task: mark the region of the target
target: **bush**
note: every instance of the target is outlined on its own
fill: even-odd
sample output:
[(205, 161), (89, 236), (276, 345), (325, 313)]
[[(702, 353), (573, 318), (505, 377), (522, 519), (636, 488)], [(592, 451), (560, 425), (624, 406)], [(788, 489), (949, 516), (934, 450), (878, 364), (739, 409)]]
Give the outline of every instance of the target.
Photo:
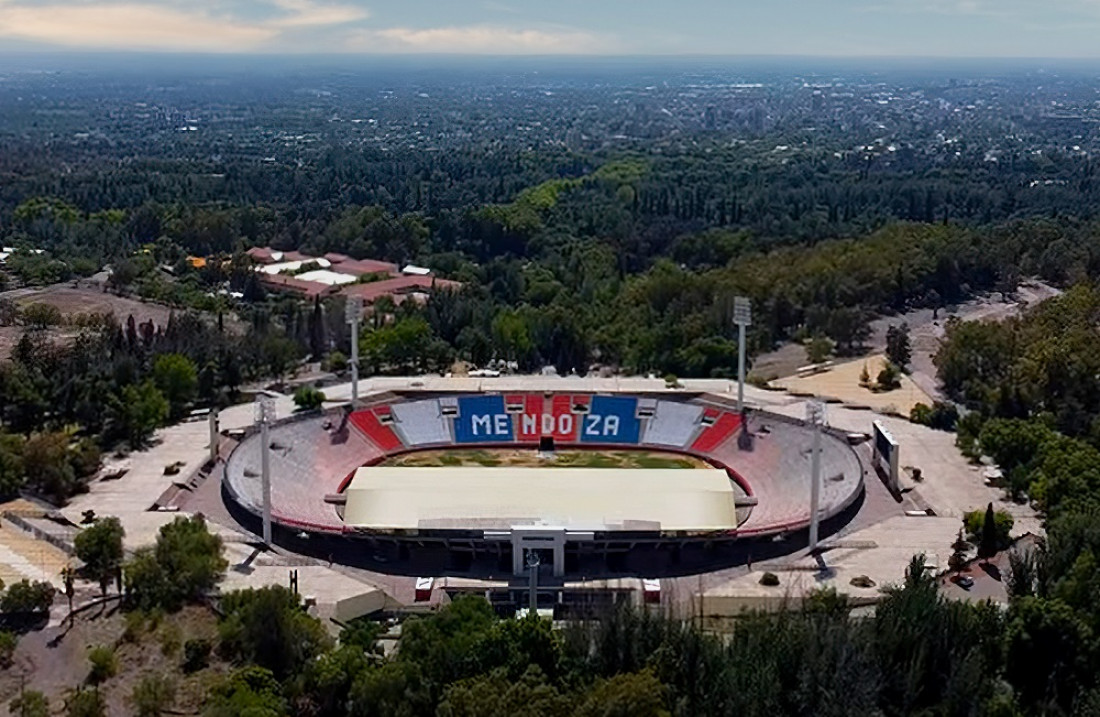
[(122, 641), (130, 643), (137, 642), (140, 635), (144, 632), (145, 624), (145, 615), (139, 611), (133, 611), (125, 614), (125, 627), (121, 637)]
[(349, 366), (347, 357), (341, 351), (331, 351), (322, 363), (324, 370), (335, 372), (337, 373), (345, 371)]
[(107, 714), (105, 702), (99, 690), (79, 690), (70, 694), (66, 702), (66, 717), (103, 717)]
[[(994, 532), (996, 539), (997, 550), (1005, 549), (1011, 542), (1010, 534), (1014, 524), (1014, 518), (1008, 513), (1004, 511), (995, 511), (994, 516)], [(987, 511), (983, 509), (969, 512), (965, 514), (963, 521), (965, 531), (970, 541), (976, 544), (980, 541)]]
[(807, 360), (812, 364), (818, 364), (823, 363), (828, 360), (834, 349), (834, 343), (829, 339), (823, 336), (819, 336), (812, 339), (806, 347)]
[(170, 657), (180, 649), (182, 641), (182, 636), (179, 627), (172, 623), (165, 625), (160, 636), (161, 649), (163, 654)]
[(926, 404), (922, 403), (917, 403), (912, 408), (910, 412), (909, 420), (913, 423), (927, 426), (931, 424), (932, 408)]
[(42, 692), (31, 690), (26, 690), (9, 703), (9, 714), (13, 717), (48, 717), (50, 713), (48, 700)]
[(187, 672), (194, 672), (205, 668), (208, 664), (209, 657), (212, 650), (212, 645), (209, 640), (201, 638), (194, 638), (186, 641), (183, 646), (184, 661), (183, 662), (183, 669)]
[(129, 700), (134, 708), (134, 714), (138, 717), (157, 717), (169, 707), (175, 699), (176, 686), (172, 678), (166, 675), (155, 673), (150, 673), (142, 678), (140, 682), (134, 687)]
[(770, 587), (778, 586), (780, 583), (778, 576), (771, 572), (764, 572), (759, 580), (759, 584)]
[(664, 376), (664, 381), (667, 388), (671, 389), (675, 388), (679, 388), (683, 385), (679, 381), (677, 375), (669, 373)]
[(110, 517), (97, 520), (94, 524), (78, 533), (74, 539), (74, 548), (77, 557), (85, 563), (84, 570), (87, 576), (100, 584), (102, 592), (106, 595), (107, 587), (115, 576), (123, 561), (123, 540), (125, 532), (117, 517)]
[(877, 379), (877, 389), (883, 391), (887, 391), (900, 388), (901, 384), (900, 378), (901, 373), (897, 366), (888, 361), (879, 373)]
[(98, 686), (118, 673), (118, 662), (117, 657), (113, 649), (107, 646), (99, 646), (89, 650), (88, 657), (90, 665), (90, 670), (87, 681)]
[(48, 613), (52, 605), (56, 590), (50, 583), (42, 581), (32, 583), (25, 579), (10, 586), (7, 591), (0, 600), (0, 611), (11, 614), (41, 614)]
[(294, 393), (294, 401), (299, 410), (314, 410), (320, 408), (326, 400), (324, 392), (309, 386), (302, 386)]
[(14, 653), (18, 644), (18, 638), (14, 633), (4, 630), (0, 630), (0, 667), (5, 669), (9, 667), (13, 664)]

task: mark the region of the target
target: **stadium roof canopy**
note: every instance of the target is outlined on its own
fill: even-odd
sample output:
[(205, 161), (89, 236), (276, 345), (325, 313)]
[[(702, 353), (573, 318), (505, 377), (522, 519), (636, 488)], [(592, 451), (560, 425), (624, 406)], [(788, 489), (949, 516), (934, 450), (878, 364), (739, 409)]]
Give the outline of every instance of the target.
[(699, 531), (733, 530), (738, 526), (734, 487), (725, 470), (714, 469), (507, 468), (463, 467), (364, 467), (357, 470), (346, 491), (345, 524), (349, 527), (376, 530), (503, 530), (521, 526), (544, 525), (582, 531)]

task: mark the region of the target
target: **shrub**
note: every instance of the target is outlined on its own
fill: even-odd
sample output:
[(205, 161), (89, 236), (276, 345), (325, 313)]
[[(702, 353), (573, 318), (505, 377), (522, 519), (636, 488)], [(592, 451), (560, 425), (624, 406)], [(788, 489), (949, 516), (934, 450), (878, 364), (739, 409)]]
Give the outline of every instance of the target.
[(125, 642), (131, 643), (136, 642), (144, 630), (145, 626), (145, 615), (139, 611), (133, 611), (125, 614), (125, 627), (121, 639)]
[(210, 640), (199, 638), (194, 638), (186, 641), (183, 646), (184, 661), (183, 662), (183, 669), (187, 672), (194, 672), (202, 669), (207, 666), (212, 647)]
[(88, 657), (90, 665), (90, 670), (87, 681), (95, 685), (99, 685), (117, 674), (118, 668), (117, 657), (113, 649), (107, 646), (99, 646), (89, 650)]
[(667, 388), (671, 389), (676, 388), (680, 388), (681, 384), (678, 379), (678, 377), (674, 374), (669, 373), (664, 376), (664, 381)]
[(348, 359), (341, 351), (333, 351), (328, 354), (323, 363), (324, 370), (340, 373), (348, 368)]
[(66, 717), (103, 717), (107, 714), (105, 701), (99, 690), (78, 690), (70, 694), (66, 701)]
[(18, 644), (18, 638), (14, 633), (4, 630), (0, 630), (0, 668), (9, 668), (13, 663), (14, 653)]
[(900, 378), (901, 373), (897, 366), (888, 361), (879, 373), (877, 379), (877, 389), (884, 391), (888, 391), (900, 388), (901, 384)]
[(929, 426), (931, 423), (932, 408), (926, 404), (922, 403), (917, 403), (911, 408), (909, 419), (912, 423)]
[(161, 649), (163, 654), (167, 656), (171, 656), (179, 650), (182, 642), (182, 636), (179, 627), (174, 624), (170, 623), (165, 625), (160, 636)]
[(9, 712), (12, 717), (46, 717), (50, 714), (49, 703), (45, 695), (41, 692), (33, 690), (25, 690), (9, 703)]
[(778, 586), (780, 583), (778, 576), (771, 572), (764, 572), (759, 580), (759, 584), (770, 587)]
[(134, 708), (134, 714), (138, 717), (157, 717), (174, 702), (176, 691), (176, 686), (172, 678), (166, 675), (155, 673), (150, 673), (142, 678), (140, 682), (134, 687), (129, 700)]
[(294, 401), (299, 410), (314, 410), (320, 408), (326, 399), (324, 392), (309, 386), (302, 386), (294, 393)]
[[(1003, 549), (1011, 543), (1010, 533), (1014, 525), (1014, 520), (1010, 513), (1003, 511), (995, 511), (994, 516), (994, 532), (997, 550)], [(985, 509), (967, 512), (964, 516), (963, 522), (965, 531), (970, 541), (976, 543), (980, 542), (987, 513)]]
[(10, 586), (7, 591), (0, 600), (0, 610), (6, 613), (19, 614), (39, 614), (48, 613), (52, 605), (56, 590), (50, 583), (42, 581), (32, 583), (25, 579)]
[(832, 353), (834, 348), (834, 343), (829, 339), (823, 336), (819, 336), (812, 339), (806, 347), (807, 360), (812, 364), (817, 364), (824, 363)]

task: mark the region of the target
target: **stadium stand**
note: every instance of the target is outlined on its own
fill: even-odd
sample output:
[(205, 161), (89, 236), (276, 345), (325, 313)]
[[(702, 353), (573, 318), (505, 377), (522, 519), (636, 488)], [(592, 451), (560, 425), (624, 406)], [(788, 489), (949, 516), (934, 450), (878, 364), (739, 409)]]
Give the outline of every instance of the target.
[(713, 418), (713, 423), (705, 428), (691, 446), (691, 450), (702, 453), (710, 453), (729, 438), (741, 424), (741, 419), (738, 415), (724, 411), (720, 412), (715, 409), (707, 408), (704, 412), (704, 418)]
[(370, 409), (353, 412), (350, 417), (350, 422), (373, 443), (384, 452), (389, 453), (400, 449), (404, 446), (390, 426), (382, 424), (375, 412), (384, 408), (388, 416), (388, 407), (381, 407), (377, 409)]
[(439, 401), (435, 399), (392, 404), (395, 430), (400, 434), (406, 447), (417, 447), (452, 443), (451, 434), (446, 421), (442, 414)]
[(649, 445), (682, 448), (687, 446), (698, 429), (704, 408), (696, 404), (662, 400), (656, 402), (653, 417), (647, 421), (641, 442)]

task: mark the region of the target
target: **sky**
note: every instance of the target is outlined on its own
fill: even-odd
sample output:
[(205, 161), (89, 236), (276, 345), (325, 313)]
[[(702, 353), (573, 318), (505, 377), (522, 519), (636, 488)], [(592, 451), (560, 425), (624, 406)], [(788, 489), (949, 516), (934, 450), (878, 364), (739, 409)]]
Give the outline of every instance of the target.
[(159, 51), (177, 53), (314, 53), (536, 55), (741, 55), (1100, 58), (1100, 0), (0, 0), (0, 51), (59, 50)]

